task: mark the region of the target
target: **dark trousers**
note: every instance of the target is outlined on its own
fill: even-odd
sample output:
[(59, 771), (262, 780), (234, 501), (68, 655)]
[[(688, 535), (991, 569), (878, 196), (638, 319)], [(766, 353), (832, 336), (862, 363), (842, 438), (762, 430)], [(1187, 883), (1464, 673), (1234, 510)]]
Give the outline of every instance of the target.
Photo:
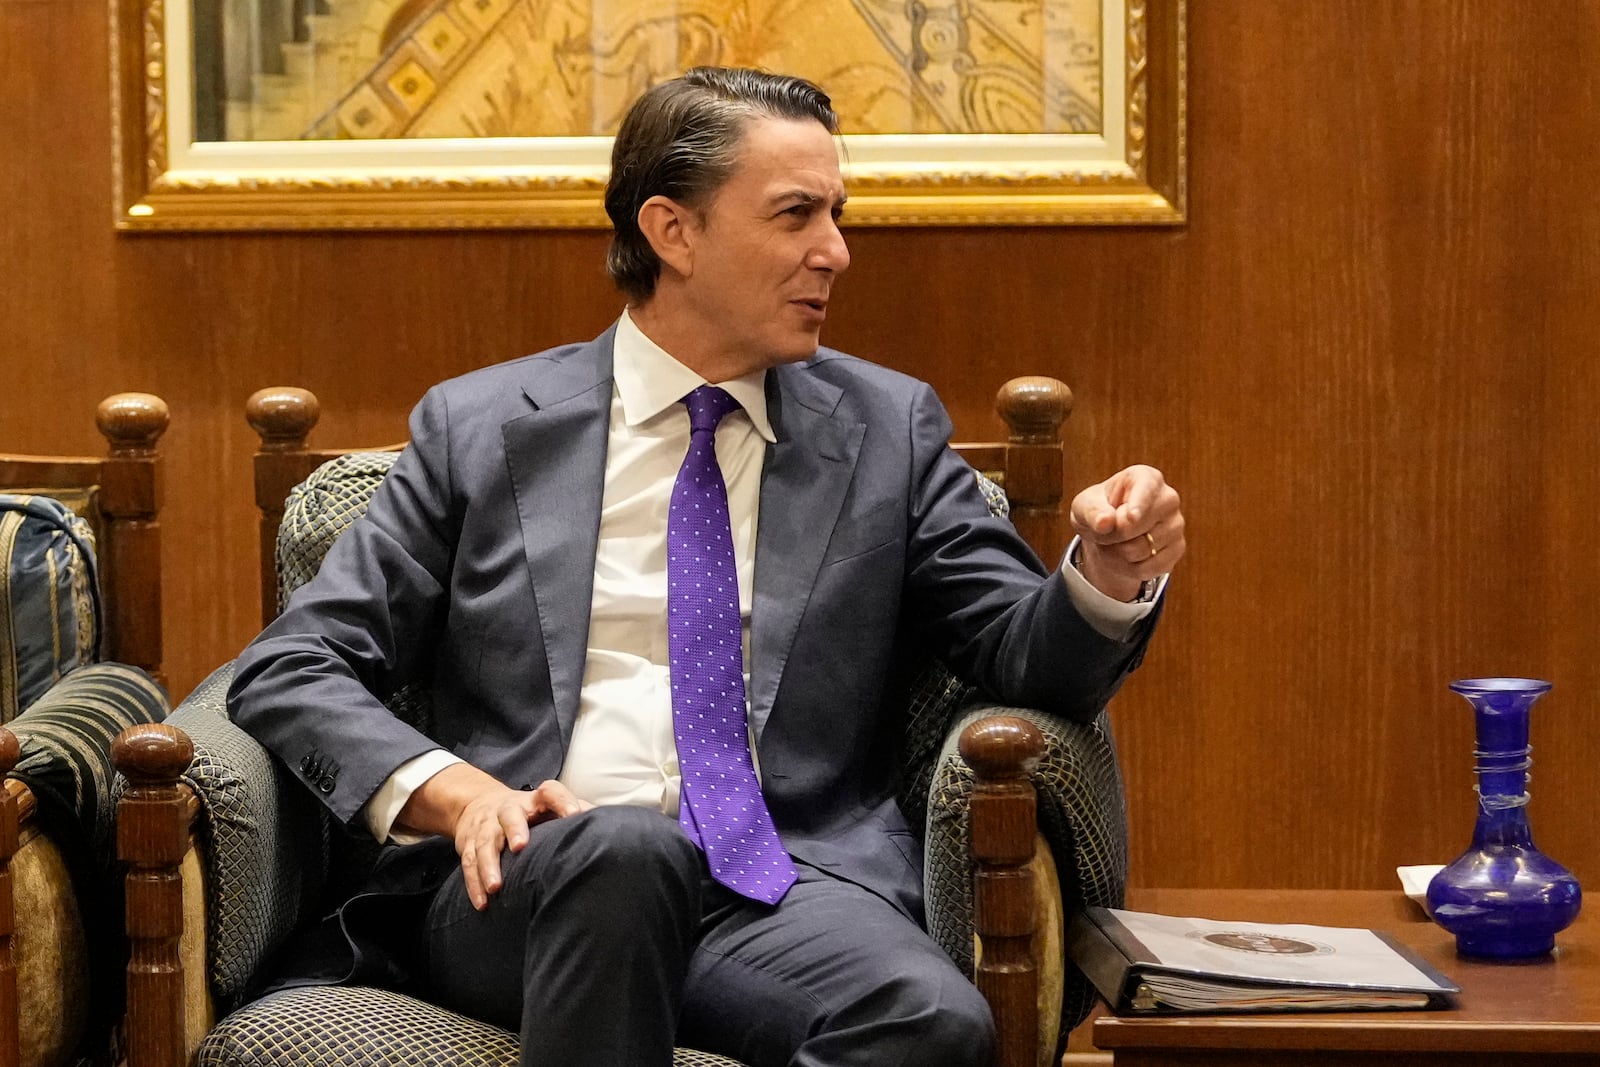
[(752, 1067), (978, 1067), (989, 1062), (993, 1024), (982, 996), (917, 925), (875, 895), (801, 864), (799, 881), (776, 909), (741, 898), (710, 879), (703, 858), (667, 815), (634, 807), (604, 807), (534, 827), (522, 853), (502, 855), (505, 885), (481, 914), (470, 906), (459, 869), (441, 887), (427, 912), (426, 965), (433, 996), (448, 1007), (522, 1033), (524, 1067), (668, 1067), (674, 1044), (722, 1054)]

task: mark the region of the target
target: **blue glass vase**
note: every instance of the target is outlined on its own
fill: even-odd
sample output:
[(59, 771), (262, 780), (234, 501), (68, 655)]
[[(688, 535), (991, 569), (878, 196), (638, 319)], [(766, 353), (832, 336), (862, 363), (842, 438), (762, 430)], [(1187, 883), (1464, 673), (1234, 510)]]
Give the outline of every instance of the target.
[(1527, 814), (1530, 759), (1529, 714), (1533, 702), (1551, 688), (1549, 682), (1519, 678), (1482, 678), (1454, 681), (1449, 687), (1470, 701), (1475, 712), (1478, 814), (1471, 847), (1434, 877), (1426, 894), (1435, 922), (1455, 935), (1460, 955), (1507, 960), (1542, 956), (1553, 949), (1555, 934), (1573, 922), (1581, 907), (1581, 889), (1574, 875), (1534, 847)]

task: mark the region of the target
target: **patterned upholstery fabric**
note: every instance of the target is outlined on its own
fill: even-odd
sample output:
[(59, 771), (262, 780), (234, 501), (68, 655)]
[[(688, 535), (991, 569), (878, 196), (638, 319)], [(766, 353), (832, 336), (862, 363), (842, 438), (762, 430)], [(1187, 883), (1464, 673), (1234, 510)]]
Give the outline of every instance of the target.
[[(367, 987), (290, 989), (259, 1000), (226, 1019), (208, 1035), (198, 1050), (195, 1067), (300, 1067), (309, 1063), (324, 1067), (517, 1067), (520, 1046), (515, 1034), (399, 993)], [(674, 1067), (740, 1067), (735, 1060), (682, 1048), (675, 1053)]]
[(111, 663), (83, 666), (64, 677), (9, 725), (20, 743), (21, 756), (11, 776), (28, 786), (37, 801), (40, 827), (58, 848), (70, 875), (92, 959), (89, 1016), (93, 1041), (118, 1013), (125, 953), (121, 936), (122, 898), (114, 831), (114, 772), (110, 756), (111, 743), (121, 730), (135, 724), (162, 721), (168, 710), (168, 697), (152, 678), (137, 668)]
[(99, 591), (95, 572), (94, 535), (87, 522), (51, 496), (0, 494), (0, 723), (11, 720), (69, 672), (97, 659), (100, 622)]
[(275, 558), (280, 611), (294, 591), (315, 576), (326, 553), (338, 536), (365, 512), (375, 489), (397, 460), (398, 452), (350, 452), (322, 465), (289, 493), (277, 537)]
[(221, 1012), (238, 1005), (267, 958), (309, 914), (309, 909), (320, 897), (328, 864), (328, 825), (317, 802), (253, 739), (227, 718), (226, 695), (234, 670), (231, 662), (211, 674), (175, 711), (168, 722), (183, 729), (193, 742), (195, 754), (185, 778), (201, 800), (200, 843), (209, 860), (207, 944), (212, 993)]
[[(955, 750), (961, 729), (978, 716), (1003, 713), (1026, 717), (1044, 730), (1050, 746), (1037, 774), (1041, 828), (1062, 871), (1068, 911), (1086, 904), (1120, 905), (1126, 876), (1125, 831), (1120, 775), (1107, 725), (1063, 724), (1030, 709), (970, 708), (975, 692), (931, 660), (913, 683), (902, 761), (904, 785), (899, 799), (912, 825), (925, 828), (929, 931), (968, 974), (973, 970), (972, 911), (966, 806), (973, 776)], [(231, 665), (209, 678), (172, 718), (195, 739), (197, 757), (189, 776), (204, 800), (204, 832), (213, 857), (210, 890), (213, 990), (223, 1011), (237, 1004), (256, 969), (306, 913), (329, 872), (329, 827), (307, 795), (296, 785), (248, 738), (226, 721), (225, 700)], [(375, 1065), (515, 1064), (516, 1036), (397, 993), (380, 990), (316, 988), (282, 991), (232, 1013), (209, 1034), (196, 1061), (203, 1067), (259, 1067), (306, 1063)], [(371, 494), (396, 459), (396, 453), (351, 453), (320, 467), (288, 499), (275, 553), (281, 603), (314, 575), (329, 546), (365, 509)], [(1069, 971), (1062, 1034), (1088, 1014), (1094, 994), (1080, 975)], [(426, 696), (404, 689), (389, 702), (398, 715), (426, 723)], [(679, 1049), (676, 1067), (738, 1067), (732, 1060)], [(996, 515), (1010, 514), (1001, 488), (979, 473), (985, 496)]]
[(1002, 487), (983, 472), (978, 472), (977, 477), (982, 491), (992, 514), (1002, 518), (1010, 518), (1009, 502)]

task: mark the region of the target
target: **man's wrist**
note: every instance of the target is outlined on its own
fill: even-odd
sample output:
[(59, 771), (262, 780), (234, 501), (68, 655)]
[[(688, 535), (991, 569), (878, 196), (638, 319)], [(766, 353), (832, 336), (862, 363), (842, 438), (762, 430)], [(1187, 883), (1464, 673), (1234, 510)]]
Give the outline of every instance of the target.
[(1149, 579), (1141, 581), (1128, 596), (1117, 595), (1121, 590), (1108, 591), (1089, 573), (1084, 564), (1085, 553), (1083, 547), (1084, 543), (1081, 539), (1076, 541), (1068, 558), (1070, 565), (1097, 591), (1118, 602), (1132, 604), (1142, 604), (1152, 602), (1155, 598), (1159, 589), (1159, 579)]

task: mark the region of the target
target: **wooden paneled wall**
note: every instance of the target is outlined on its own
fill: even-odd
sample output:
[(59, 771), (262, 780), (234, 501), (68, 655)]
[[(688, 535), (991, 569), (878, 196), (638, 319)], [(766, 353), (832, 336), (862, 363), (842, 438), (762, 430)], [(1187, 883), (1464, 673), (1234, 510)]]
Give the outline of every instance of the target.
[[(1600, 822), (1590, 812), (1599, 763), (1600, 513), (1600, 214), (1593, 192), (1600, 165), (1600, 4), (1512, 4), (1500, 0), (1190, 0), (1190, 223), (1182, 229), (852, 230), (853, 267), (838, 292), (826, 341), (928, 378), (948, 400), (963, 437), (1000, 432), (987, 402), (998, 382), (1024, 371), (1057, 374), (1077, 391), (1072, 478), (1086, 484), (1133, 460), (1159, 464), (1185, 494), (1191, 542), (1154, 650), (1116, 705), (1133, 815), (1134, 878), (1139, 884), (1387, 887), (1396, 864), (1445, 860), (1466, 844), (1472, 818), (1470, 713), (1444, 684), (1463, 674), (1520, 673), (1553, 678), (1556, 689), (1535, 708), (1534, 822), (1542, 846), (1589, 878), (1600, 877)], [(105, 0), (0, 0), (0, 360), (0, 450), (94, 450), (93, 404), (116, 389), (152, 390), (169, 400), (166, 618), (168, 671), (181, 694), (250, 637), (257, 619), (246, 397), (264, 384), (304, 384), (325, 401), (321, 444), (395, 440), (423, 387), (449, 374), (599, 331), (619, 307), (600, 273), (605, 236), (591, 233), (115, 237), (112, 232)]]

